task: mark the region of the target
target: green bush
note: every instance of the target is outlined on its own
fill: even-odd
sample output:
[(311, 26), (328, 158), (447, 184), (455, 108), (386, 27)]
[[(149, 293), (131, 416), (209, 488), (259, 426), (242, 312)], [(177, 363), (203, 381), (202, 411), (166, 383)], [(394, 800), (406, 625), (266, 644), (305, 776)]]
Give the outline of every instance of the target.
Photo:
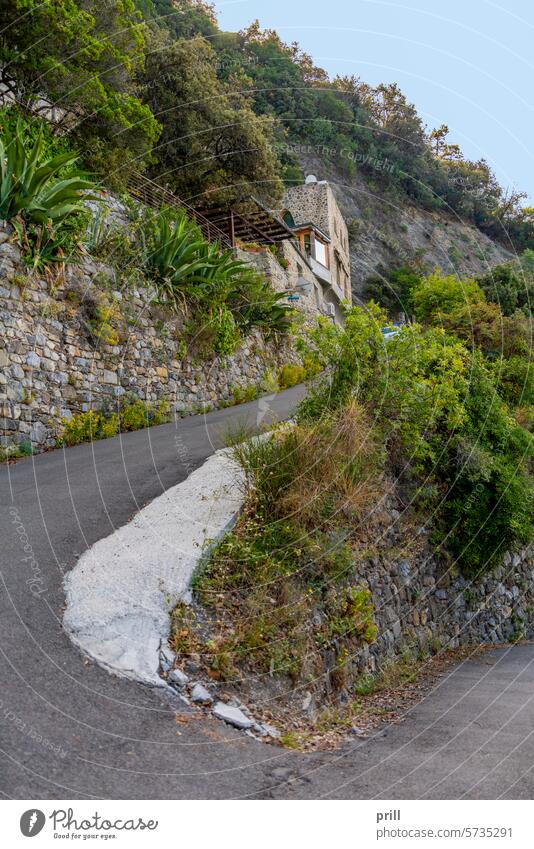
[(390, 315), (395, 316), (401, 313), (411, 315), (413, 311), (412, 292), (421, 283), (421, 274), (409, 267), (403, 266), (399, 268), (381, 268), (366, 279), (364, 292), (365, 300), (373, 300), (386, 310)]
[(103, 439), (116, 435), (118, 430), (119, 418), (117, 414), (106, 416), (101, 412), (91, 410), (74, 415), (71, 419), (63, 418), (61, 422), (61, 431), (57, 441), (58, 446), (64, 445), (72, 446), (80, 443)]
[(293, 364), (286, 364), (279, 370), (278, 380), (280, 388), (285, 389), (290, 388), (303, 382), (306, 378), (306, 370), (304, 366)]
[(443, 507), (443, 519), (440, 526), (446, 545), (458, 558), (466, 570), (473, 574), (482, 573), (497, 562), (505, 551), (527, 543), (532, 539), (534, 496), (533, 481), (529, 469), (529, 463), (534, 453), (534, 440), (528, 432), (519, 426), (497, 394), (495, 384), (479, 356), (475, 355), (471, 363), (469, 389), (465, 399), (466, 418), (462, 430), (444, 456), (444, 465), (440, 473), (447, 485), (447, 495)]
[(234, 404), (237, 405), (253, 401), (259, 397), (260, 389), (256, 384), (249, 384), (248, 386), (242, 387), (237, 386), (233, 389), (232, 396)]
[(109, 413), (91, 410), (74, 415), (69, 419), (63, 418), (60, 424), (60, 430), (56, 442), (58, 446), (70, 446), (78, 444), (112, 437), (123, 431), (132, 431), (160, 424), (168, 420), (168, 405), (165, 401), (157, 404), (148, 404), (140, 399), (125, 404), (120, 407), (118, 412)]
[(522, 310), (527, 316), (531, 315), (534, 298), (534, 291), (533, 272), (529, 267), (529, 255), (533, 251), (527, 252), (522, 264), (515, 262), (505, 263), (494, 267), (485, 275), (481, 277), (478, 281), (488, 300), (498, 305), (504, 316), (512, 316), (516, 310)]
[[(501, 282), (501, 294), (499, 299), (508, 312), (504, 312), (497, 303), (487, 302), (476, 289), (472, 290), (473, 297), (480, 298), (465, 301), (465, 292), (471, 288), (472, 281), (463, 281), (446, 278), (447, 295), (445, 307), (436, 312), (426, 311), (426, 323), (441, 327), (449, 334), (453, 335), (482, 352), (488, 367), (494, 375), (499, 394), (512, 407), (529, 405), (534, 402), (534, 371), (531, 361), (531, 320), (521, 311), (509, 312), (518, 302), (518, 277), (516, 289), (506, 289), (515, 278), (510, 265), (496, 267), (495, 279)], [(439, 288), (446, 281), (435, 279), (429, 288), (436, 294)], [(429, 282), (424, 280), (419, 289), (415, 290), (415, 299), (429, 287)]]
[(164, 423), (168, 420), (169, 408), (167, 402), (161, 402), (157, 404), (148, 404), (140, 399), (132, 403), (126, 404), (120, 409), (120, 431), (132, 431)]
[(412, 290), (411, 297), (416, 318), (422, 322), (432, 322), (439, 318), (440, 314), (447, 315), (458, 309), (470, 304), (475, 304), (485, 300), (484, 292), (476, 281), (471, 279), (458, 280), (454, 275), (442, 276), (438, 271), (424, 279)]
[[(385, 344), (379, 330), (383, 317), (373, 305), (368, 311), (356, 307), (349, 311), (344, 331), (323, 333), (315, 331), (311, 344), (331, 363), (328, 375), (300, 406), (299, 416), (302, 421), (319, 421), (329, 409), (338, 409), (354, 397), (367, 406), (382, 434), (392, 468), (413, 490), (413, 501), (435, 512), (434, 542), (449, 549), (469, 573), (490, 568), (505, 550), (526, 544), (533, 536), (533, 482), (530, 465), (534, 449), (533, 437), (519, 425), (498, 393), (506, 390), (507, 370), (497, 379), (479, 351), (469, 351), (462, 343), (439, 328), (404, 327), (398, 335)], [(515, 402), (518, 383), (530, 386), (531, 374), (520, 373), (524, 380), (519, 382), (514, 359), (507, 360), (513, 379), (510, 392)], [(434, 503), (428, 504), (428, 494), (435, 487)]]

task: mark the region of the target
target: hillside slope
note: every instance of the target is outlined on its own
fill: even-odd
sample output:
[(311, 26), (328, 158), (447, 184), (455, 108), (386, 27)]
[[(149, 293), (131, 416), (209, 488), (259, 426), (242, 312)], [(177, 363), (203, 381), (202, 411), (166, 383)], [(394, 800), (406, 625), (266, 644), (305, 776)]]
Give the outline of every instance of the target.
[(459, 276), (475, 276), (486, 273), (495, 265), (511, 260), (515, 256), (499, 243), (493, 241), (475, 227), (462, 221), (455, 215), (427, 210), (407, 203), (393, 200), (383, 193), (375, 193), (366, 178), (357, 174), (347, 180), (335, 166), (314, 155), (308, 153), (300, 156), (301, 167), (306, 174), (313, 173), (320, 179), (326, 179), (331, 183), (334, 193), (349, 227), (352, 285), (354, 300), (365, 299), (365, 282), (368, 277), (384, 268), (416, 262), (424, 269), (430, 271), (439, 266), (447, 274), (453, 273)]

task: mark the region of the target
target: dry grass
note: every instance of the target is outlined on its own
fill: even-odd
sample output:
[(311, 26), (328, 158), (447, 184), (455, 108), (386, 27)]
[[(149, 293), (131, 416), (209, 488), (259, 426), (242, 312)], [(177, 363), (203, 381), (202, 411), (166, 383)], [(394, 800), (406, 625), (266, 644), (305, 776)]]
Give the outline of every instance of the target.
[(377, 472), (378, 449), (367, 419), (360, 407), (352, 403), (337, 415), (318, 424), (298, 427), (295, 433), (295, 469), (298, 473), (280, 499), (280, 511), (287, 517), (294, 517), (302, 528), (315, 528), (321, 522), (328, 521), (357, 523), (358, 527), (369, 516), (369, 512), (382, 491), (382, 474)]
[(173, 646), (184, 656), (192, 649), (200, 654), (211, 675), (223, 680), (235, 680), (250, 671), (298, 680), (323, 678), (328, 672), (335, 690), (345, 686), (344, 658), (354, 653), (358, 645), (375, 641), (376, 631), (370, 594), (357, 577), (358, 546), (378, 500), (384, 495), (380, 456), (370, 427), (359, 406), (353, 405), (344, 410), (329, 414), (319, 423), (282, 427), (269, 439), (256, 439), (236, 445), (234, 451), (245, 471), (247, 491), (246, 507), (234, 531), (220, 542), (208, 563), (194, 576), (193, 587), (195, 598), (211, 616), (210, 638), (201, 639), (195, 624), (177, 607), (173, 619)]
[(351, 403), (343, 410), (325, 415), (319, 422), (295, 425), (291, 429), (283, 428), (268, 441), (244, 443), (235, 447), (236, 458), (245, 471), (248, 496), (257, 511), (270, 520), (289, 520), (305, 531), (343, 526), (353, 530), (361, 528), (369, 518), (384, 488), (381, 467), (382, 455), (365, 413), (356, 403)]

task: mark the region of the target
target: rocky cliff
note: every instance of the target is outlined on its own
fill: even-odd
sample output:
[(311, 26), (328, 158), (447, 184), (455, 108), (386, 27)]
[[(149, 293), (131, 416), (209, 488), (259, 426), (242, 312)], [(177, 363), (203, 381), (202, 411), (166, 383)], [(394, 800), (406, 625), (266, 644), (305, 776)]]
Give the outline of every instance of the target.
[(314, 173), (319, 179), (326, 179), (331, 183), (335, 196), (348, 225), (351, 261), (351, 273), (353, 297), (356, 303), (364, 294), (366, 279), (381, 268), (402, 265), (415, 260), (429, 272), (438, 267), (448, 274), (474, 276), (485, 273), (492, 267), (513, 258), (512, 254), (471, 225), (451, 214), (427, 211), (373, 191), (368, 181), (357, 174), (349, 179), (342, 176), (340, 170), (312, 153), (307, 152), (299, 157), (304, 174)]

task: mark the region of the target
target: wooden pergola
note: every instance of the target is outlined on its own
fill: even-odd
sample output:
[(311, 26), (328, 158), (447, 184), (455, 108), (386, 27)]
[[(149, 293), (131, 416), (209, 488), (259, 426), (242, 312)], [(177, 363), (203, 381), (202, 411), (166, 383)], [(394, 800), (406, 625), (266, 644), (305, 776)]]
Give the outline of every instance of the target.
[(210, 207), (202, 209), (194, 208), (179, 198), (166, 188), (140, 174), (132, 174), (128, 180), (128, 187), (132, 195), (145, 204), (158, 209), (163, 205), (172, 206), (182, 210), (195, 221), (208, 241), (217, 243), (223, 248), (235, 248), (240, 243), (244, 244), (251, 243), (266, 245), (275, 244), (284, 240), (295, 240), (295, 233), (278, 217), (273, 213), (258, 199), (253, 197), (232, 206)]
[(275, 215), (256, 198), (251, 197), (246, 202), (228, 207), (219, 207), (197, 210), (205, 220), (210, 222), (218, 232), (223, 232), (233, 248), (240, 242), (244, 244), (251, 243), (268, 245), (295, 238), (294, 234), (281, 219)]

